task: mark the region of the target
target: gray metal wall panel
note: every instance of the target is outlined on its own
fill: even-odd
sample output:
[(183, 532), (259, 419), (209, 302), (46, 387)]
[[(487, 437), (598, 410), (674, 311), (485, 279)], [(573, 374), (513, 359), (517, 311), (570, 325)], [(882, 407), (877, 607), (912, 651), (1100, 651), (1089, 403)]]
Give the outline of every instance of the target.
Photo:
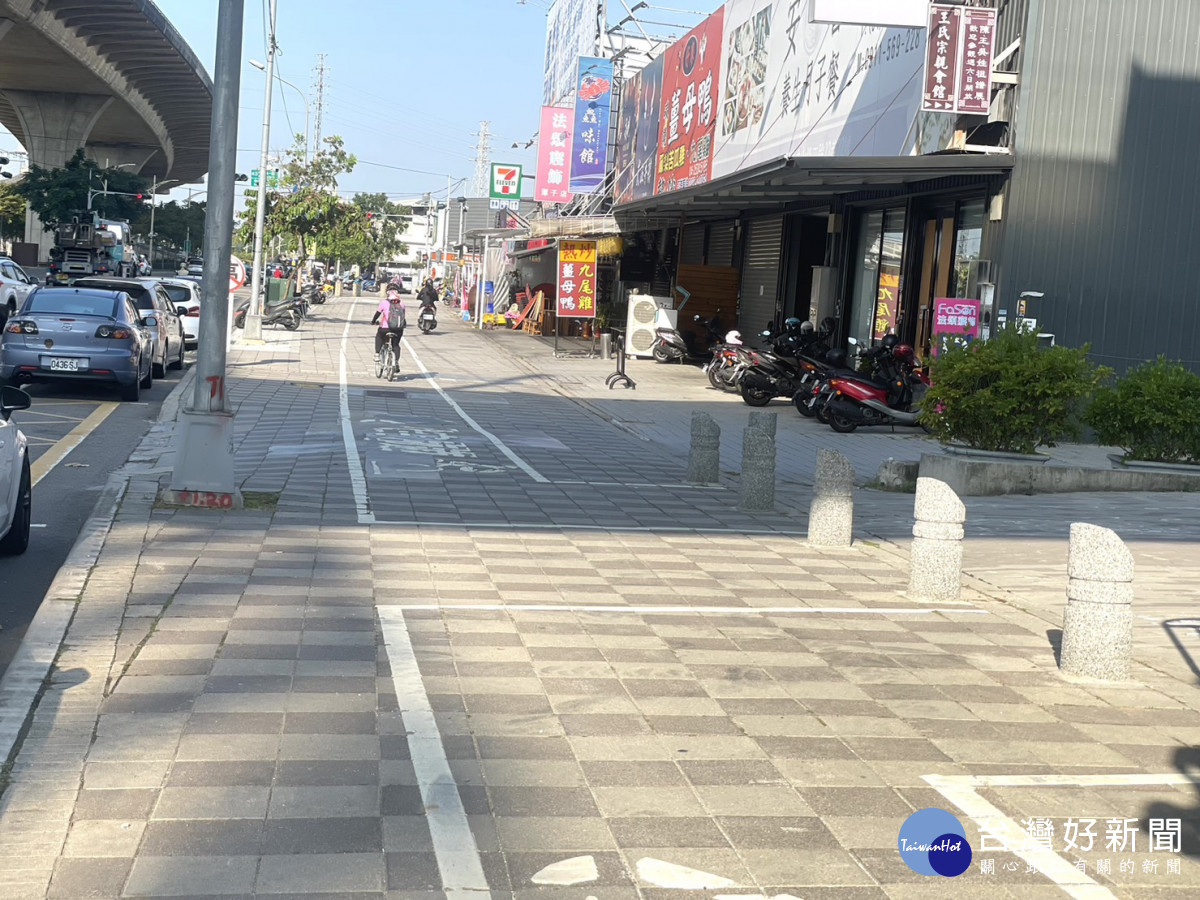
[(741, 287), (738, 320), (740, 329), (744, 335), (755, 335), (775, 318), (778, 294), (783, 228), (783, 217), (750, 220), (748, 224), (749, 229), (742, 269)]
[(714, 223), (709, 226), (708, 245), (708, 265), (729, 267), (734, 265), (733, 258), (735, 242), (735, 223), (729, 222), (727, 223)]
[(687, 264), (698, 265), (703, 263), (704, 254), (705, 232), (705, 224), (692, 224), (683, 227), (680, 245), (680, 264)]
[(1200, 143), (1200, 61), (1194, 36), (1200, 31), (1200, 4), (1163, 0), (1031, 0), (1018, 118), (1016, 156), (1001, 252), (1000, 307), (1012, 310), (1020, 291), (1042, 291), (1047, 296), (1031, 309), (1042, 327), (1069, 345), (1091, 344), (1094, 358), (1120, 370), (1163, 352), (1200, 371), (1192, 244), (1200, 226), (1196, 198), (1200, 184), (1191, 148)]

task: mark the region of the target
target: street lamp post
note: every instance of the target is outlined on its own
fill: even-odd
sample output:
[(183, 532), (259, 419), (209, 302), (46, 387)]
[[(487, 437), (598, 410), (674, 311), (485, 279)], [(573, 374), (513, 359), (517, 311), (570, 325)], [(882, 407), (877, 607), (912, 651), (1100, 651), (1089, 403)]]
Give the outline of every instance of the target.
[[(276, 72), (274, 78), (281, 83), (294, 89), (300, 96), (305, 105), (306, 116), (305, 127), (305, 150), (304, 159), (306, 166), (309, 159), (309, 126), (311, 110), (307, 97), (301, 89), (291, 82), (285, 79)], [(249, 62), (251, 66), (265, 72), (266, 67), (259, 61), (252, 59)]]
[(268, 30), (268, 51), (265, 69), (266, 85), (259, 173), (259, 187), (256, 205), (253, 264), (251, 283), (250, 305), (244, 320), (245, 340), (256, 342), (262, 342), (262, 304), (261, 300), (264, 232), (267, 189), (267, 173), (270, 133), (270, 121), (273, 91), (274, 63), (277, 51), (276, 42), (276, 28), (278, 0), (271, 0)]

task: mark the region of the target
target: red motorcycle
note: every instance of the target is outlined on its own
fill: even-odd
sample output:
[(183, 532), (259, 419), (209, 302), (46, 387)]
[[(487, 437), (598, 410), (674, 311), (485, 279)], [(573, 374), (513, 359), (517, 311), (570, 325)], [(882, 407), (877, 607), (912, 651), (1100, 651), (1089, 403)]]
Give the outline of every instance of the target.
[(911, 345), (899, 343), (895, 335), (886, 335), (879, 346), (863, 353), (864, 357), (876, 359), (880, 377), (839, 375), (829, 380), (829, 388), (832, 393), (825, 405), (822, 418), (827, 418), (832, 430), (841, 433), (850, 433), (861, 425), (899, 425), (927, 427), (917, 421), (921, 403), (929, 384), (928, 374)]

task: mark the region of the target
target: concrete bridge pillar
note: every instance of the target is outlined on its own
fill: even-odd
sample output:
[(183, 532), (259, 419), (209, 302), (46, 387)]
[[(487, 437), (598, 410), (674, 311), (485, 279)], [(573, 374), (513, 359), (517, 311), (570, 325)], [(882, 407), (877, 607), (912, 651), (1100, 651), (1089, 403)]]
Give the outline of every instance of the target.
[[(30, 164), (47, 168), (63, 166), (79, 148), (84, 147), (92, 130), (100, 116), (114, 99), (111, 95), (79, 94), (17, 90), (2, 91), (20, 120)], [(25, 240), (39, 245), (39, 261), (47, 261), (49, 248), (53, 245), (53, 237), (44, 231), (39, 217), (31, 211), (27, 217)]]
[(88, 143), (85, 148), (86, 155), (103, 168), (112, 168), (121, 167), (134, 174), (139, 174), (143, 168), (158, 151), (157, 148), (140, 145), (118, 144)]

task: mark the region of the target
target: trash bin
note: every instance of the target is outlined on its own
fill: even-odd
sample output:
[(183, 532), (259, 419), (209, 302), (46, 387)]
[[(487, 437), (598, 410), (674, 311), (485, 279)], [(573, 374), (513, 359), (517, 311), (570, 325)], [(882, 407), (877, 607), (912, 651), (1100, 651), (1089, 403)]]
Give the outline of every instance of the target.
[(271, 277), (267, 279), (266, 288), (266, 303), (268, 306), (277, 304), (285, 298), (288, 279)]

